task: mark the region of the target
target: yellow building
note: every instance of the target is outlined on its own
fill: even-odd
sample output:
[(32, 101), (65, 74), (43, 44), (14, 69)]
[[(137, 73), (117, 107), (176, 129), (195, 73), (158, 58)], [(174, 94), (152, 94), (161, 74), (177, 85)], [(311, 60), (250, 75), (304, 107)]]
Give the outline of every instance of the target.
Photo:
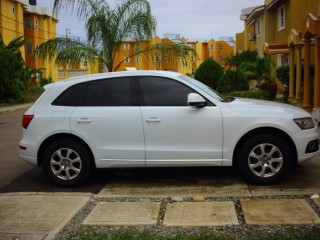
[(45, 70), (42, 77), (47, 78), (51, 77), (54, 81), (58, 80), (58, 70), (53, 61), (46, 61), (44, 62), (39, 59), (37, 55), (37, 47), (42, 43), (52, 38), (56, 37), (56, 24), (58, 20), (57, 17), (52, 16), (52, 11), (46, 8), (36, 6), (36, 0), (0, 0), (0, 33), (4, 40), (5, 44), (8, 44), (11, 40), (20, 36), (24, 36), (24, 38), (30, 42), (26, 44), (24, 48), (21, 48), (22, 55), (25, 60), (27, 65), (32, 69), (45, 68)]
[(93, 61), (87, 61), (84, 59), (80, 59), (79, 63), (64, 65), (59, 65), (58, 70), (58, 79), (56, 80), (63, 80), (68, 78), (86, 75), (91, 74), (96, 74), (100, 72), (100, 68), (99, 59), (97, 58)]
[[(24, 11), (25, 9), (28, 5), (29, 4), (27, 0), (14, 1), (10, 0), (0, 0), (0, 33), (3, 39), (5, 44), (7, 44), (14, 39), (20, 36), (24, 36)], [(21, 47), (22, 56), (25, 60), (25, 49)]]
[[(224, 41), (216, 41), (212, 39), (208, 41), (180, 38), (179, 34), (165, 34), (164, 38), (160, 38), (157, 36), (149, 41), (140, 42), (139, 47), (135, 41), (123, 41), (120, 46), (115, 56), (113, 71), (122, 71), (130, 67), (134, 67), (139, 70), (162, 70), (175, 71), (184, 74), (194, 74), (199, 67), (201, 63), (209, 57), (214, 59), (223, 66), (224, 64), (224, 58), (234, 54), (235, 45)], [(165, 44), (184, 44), (195, 50), (190, 52), (186, 52), (186, 58), (182, 60), (177, 61), (164, 53), (160, 51), (159, 52), (155, 51), (151, 54), (144, 54), (134, 55), (137, 49), (146, 49), (159, 44)]]
[(215, 42), (215, 46), (214, 57), (215, 61), (217, 61), (223, 68), (225, 67), (225, 63), (224, 59), (233, 55), (234, 55), (235, 51), (235, 43), (233, 40), (229, 39), (229, 41), (225, 41), (221, 39), (220, 40)]
[[(244, 32), (237, 34), (237, 44), (236, 48), (238, 51), (247, 50), (257, 50), (260, 56), (265, 55), (271, 55), (277, 67), (290, 64), (290, 72), (289, 97), (292, 102), (300, 103), (302, 93), (301, 78), (301, 63), (304, 63), (305, 70), (304, 80), (303, 107), (310, 111), (310, 98), (309, 94), (310, 86), (310, 75), (308, 71), (310, 64), (315, 64), (316, 72), (315, 76), (314, 97), (314, 107), (319, 107), (320, 103), (319, 94), (320, 96), (320, 81), (319, 76), (320, 48), (319, 44), (320, 21), (319, 17), (320, 13), (320, 0), (309, 0), (305, 1), (295, 0), (265, 0), (264, 5), (242, 9), (240, 18), (244, 21)], [(295, 75), (294, 73), (294, 64), (298, 66)], [(298, 76), (294, 79), (294, 75)]]

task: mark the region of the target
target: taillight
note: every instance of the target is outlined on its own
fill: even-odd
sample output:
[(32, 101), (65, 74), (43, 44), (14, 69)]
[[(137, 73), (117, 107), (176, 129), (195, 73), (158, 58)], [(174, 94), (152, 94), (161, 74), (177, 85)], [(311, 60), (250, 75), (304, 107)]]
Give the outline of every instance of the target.
[(32, 120), (34, 116), (35, 115), (23, 115), (22, 121), (22, 125), (24, 129), (28, 129), (27, 128)]

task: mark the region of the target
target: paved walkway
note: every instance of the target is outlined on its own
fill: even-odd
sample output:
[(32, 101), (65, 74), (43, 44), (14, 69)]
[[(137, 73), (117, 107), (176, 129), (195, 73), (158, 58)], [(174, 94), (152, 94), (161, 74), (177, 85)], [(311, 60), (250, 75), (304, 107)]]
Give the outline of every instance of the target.
[[(13, 194), (0, 194), (0, 239), (27, 239), (32, 240), (53, 239), (77, 213), (81, 213), (84, 219), (81, 224), (88, 225), (121, 226), (153, 226), (178, 227), (224, 226), (241, 225), (271, 225), (320, 224), (320, 199), (307, 199), (303, 197), (271, 198), (254, 198), (246, 197), (238, 199), (234, 198), (205, 198), (200, 196), (192, 198), (183, 196), (170, 198), (152, 198), (148, 196), (144, 198), (123, 198), (117, 199), (100, 197), (99, 195), (70, 193), (17, 193)], [(96, 202), (92, 210), (88, 211), (85, 204), (91, 204)], [(244, 220), (239, 221), (243, 216)]]

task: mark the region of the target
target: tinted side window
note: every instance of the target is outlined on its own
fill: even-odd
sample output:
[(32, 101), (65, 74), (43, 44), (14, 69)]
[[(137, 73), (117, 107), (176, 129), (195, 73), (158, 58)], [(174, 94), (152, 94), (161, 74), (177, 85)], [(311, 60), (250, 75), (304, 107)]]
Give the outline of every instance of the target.
[(188, 106), (187, 101), (188, 94), (196, 91), (183, 84), (177, 81), (171, 80), (166, 78), (152, 77), (139, 77), (139, 82), (142, 93), (142, 95), (145, 106)]
[(82, 106), (134, 106), (135, 104), (133, 100), (133, 96), (131, 89), (131, 82), (129, 78), (116, 78), (114, 79), (108, 79), (93, 81), (89, 82), (87, 87), (84, 92), (81, 103)]
[(77, 104), (77, 102), (82, 91), (86, 85), (86, 83), (82, 83), (82, 84), (73, 85), (60, 94), (52, 103), (52, 105), (61, 106), (76, 106)]

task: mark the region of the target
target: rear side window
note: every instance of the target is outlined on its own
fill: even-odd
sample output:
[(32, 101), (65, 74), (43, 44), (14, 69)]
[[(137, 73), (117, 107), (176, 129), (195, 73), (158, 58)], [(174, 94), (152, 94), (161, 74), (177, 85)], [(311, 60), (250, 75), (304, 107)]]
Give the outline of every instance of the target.
[(80, 103), (81, 106), (136, 106), (137, 104), (135, 93), (131, 89), (131, 82), (130, 78), (115, 78), (113, 79), (107, 79), (89, 82), (87, 87), (82, 95)]
[(67, 89), (62, 93), (53, 101), (52, 105), (61, 106), (76, 106), (80, 95), (87, 84), (85, 83), (81, 83), (83, 84), (77, 84), (72, 86)]

